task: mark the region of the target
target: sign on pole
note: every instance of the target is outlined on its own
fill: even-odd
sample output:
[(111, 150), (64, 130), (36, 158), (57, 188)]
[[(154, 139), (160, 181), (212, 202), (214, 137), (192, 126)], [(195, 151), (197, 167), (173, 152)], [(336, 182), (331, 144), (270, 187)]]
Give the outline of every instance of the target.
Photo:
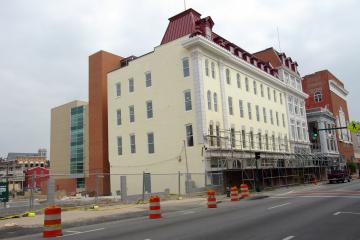
[(3, 202), (4, 203), (9, 201), (9, 191), (8, 182), (0, 182), (0, 202)]
[(355, 133), (359, 131), (360, 129), (360, 124), (355, 121), (350, 122), (347, 126), (347, 129), (351, 131), (353, 133)]

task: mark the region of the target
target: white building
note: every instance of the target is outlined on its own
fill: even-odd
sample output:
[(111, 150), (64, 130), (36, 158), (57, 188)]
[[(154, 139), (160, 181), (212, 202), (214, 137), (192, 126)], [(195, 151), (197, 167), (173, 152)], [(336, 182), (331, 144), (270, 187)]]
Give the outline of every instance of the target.
[[(329, 161), (329, 165), (335, 165), (340, 164), (339, 159), (339, 152), (337, 143), (336, 134), (335, 130), (326, 130), (316, 131), (319, 129), (331, 128), (335, 128), (335, 118), (329, 110), (325, 108), (314, 108), (306, 110), (308, 123), (309, 125), (310, 139), (312, 143), (311, 146), (312, 152), (320, 156), (325, 157)], [(314, 132), (318, 132), (318, 137), (312, 136)]]
[[(269, 64), (262, 61), (212, 31), (214, 23), (210, 17), (200, 18), (200, 14), (191, 8), (171, 18), (161, 44), (152, 51), (142, 56), (123, 60), (120, 68), (108, 74), (109, 157), (111, 180), (111, 190), (113, 194), (120, 189), (120, 175), (127, 175), (128, 194), (140, 193), (142, 188), (142, 172), (151, 174), (152, 192), (158, 192), (168, 188), (171, 192), (177, 192), (178, 186), (177, 171), (191, 173), (191, 182), (193, 187), (203, 187), (206, 181), (214, 181), (205, 174), (226, 168), (213, 162), (221, 159), (216, 149), (231, 149), (233, 156), (225, 166), (239, 167), (237, 163), (246, 167), (239, 159), (253, 159), (255, 151), (261, 152), (263, 158), (266, 154), (272, 158), (283, 157), (290, 152), (288, 140), (289, 132), (286, 99), (288, 93), (303, 99), (307, 96), (297, 89), (279, 80), (278, 71)], [(165, 174), (157, 178), (154, 174)], [(181, 183), (182, 192), (185, 186)]]
[(274, 68), (278, 69), (279, 80), (286, 84), (292, 91), (285, 91), (285, 96), (286, 102), (288, 106), (287, 111), (289, 131), (290, 133), (290, 142), (292, 151), (296, 153), (310, 153), (310, 144), (308, 134), (305, 104), (305, 100), (308, 96), (302, 91), (301, 77), (298, 71), (298, 66), (297, 62), (293, 62), (291, 58), (286, 56), (285, 53), (280, 53), (273, 48), (269, 48), (253, 54), (264, 61), (270, 62)]

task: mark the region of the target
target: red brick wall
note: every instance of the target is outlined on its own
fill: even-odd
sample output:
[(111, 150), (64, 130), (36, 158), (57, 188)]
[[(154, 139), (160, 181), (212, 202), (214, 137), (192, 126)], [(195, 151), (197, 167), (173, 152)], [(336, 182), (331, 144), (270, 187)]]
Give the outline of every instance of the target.
[[(328, 108), (334, 115), (334, 117), (338, 116), (340, 107), (341, 107), (344, 112), (346, 121), (349, 121), (349, 115), (346, 101), (331, 91), (329, 85), (329, 80), (333, 80), (339, 84), (340, 86), (344, 87), (344, 84), (332, 74), (328, 70), (324, 70), (305, 76), (302, 82), (303, 90), (305, 92), (310, 96), (306, 101), (306, 109), (309, 109), (319, 107)], [(351, 161), (354, 154), (354, 150), (352, 144), (346, 144), (340, 141), (339, 140), (338, 131), (336, 131), (338, 141), (339, 152), (344, 156), (347, 161)], [(320, 89), (322, 93), (322, 102), (315, 102), (314, 97), (314, 93)]]
[[(327, 106), (330, 110), (331, 100), (329, 85), (327, 79), (326, 74), (321, 72), (317, 72), (317, 73), (305, 76), (302, 82), (303, 90), (303, 91), (309, 95), (310, 96), (306, 99), (305, 104), (306, 109), (310, 109), (314, 108), (321, 107), (325, 108)], [(316, 91), (320, 91), (322, 94), (322, 101), (318, 102), (315, 102), (314, 97), (314, 95)]]
[(67, 194), (72, 193), (76, 193), (76, 179), (56, 179), (55, 182), (55, 191), (60, 191), (64, 190)]
[[(91, 192), (96, 190), (96, 180), (95, 173), (110, 173), (110, 168), (108, 158), (108, 127), (107, 104), (107, 73), (115, 69), (120, 67), (120, 61), (122, 57), (103, 51), (99, 51), (89, 57), (89, 172), (90, 176), (85, 181), (87, 191)], [(110, 178), (108, 174), (103, 178), (99, 178), (99, 195), (110, 195)]]

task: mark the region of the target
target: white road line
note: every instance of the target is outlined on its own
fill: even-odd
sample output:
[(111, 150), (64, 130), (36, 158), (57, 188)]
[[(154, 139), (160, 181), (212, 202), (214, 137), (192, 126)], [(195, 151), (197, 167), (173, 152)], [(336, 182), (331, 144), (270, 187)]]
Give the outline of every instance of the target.
[(183, 214), (184, 215), (196, 213), (193, 211), (184, 211), (182, 212)]
[(106, 228), (101, 228), (97, 229), (94, 229), (86, 231), (81, 232), (77, 232), (69, 234), (63, 235), (64, 236), (60, 236), (58, 237), (63, 237), (75, 235), (87, 233), (97, 231), (103, 230)]
[(82, 233), (79, 231), (75, 231), (67, 230), (64, 232), (75, 233)]
[(359, 199), (360, 197), (360, 196), (352, 196), (344, 195), (346, 196), (341, 196), (319, 195), (299, 195), (295, 196), (273, 196), (269, 198), (279, 199), (294, 198), (344, 198), (355, 199)]
[(283, 240), (289, 240), (295, 238), (295, 236), (289, 236), (282, 239)]
[(278, 194), (275, 196), (282, 196), (290, 194), (294, 192), (293, 189), (292, 191), (285, 192), (285, 193)]
[(333, 214), (333, 215), (337, 216), (335, 215), (344, 214), (349, 214), (356, 215), (360, 215), (360, 213), (352, 212), (337, 212)]
[(285, 206), (291, 204), (290, 202), (286, 203), (283, 204), (279, 205), (278, 205), (271, 207), (268, 208), (268, 210), (269, 210), (280, 207)]

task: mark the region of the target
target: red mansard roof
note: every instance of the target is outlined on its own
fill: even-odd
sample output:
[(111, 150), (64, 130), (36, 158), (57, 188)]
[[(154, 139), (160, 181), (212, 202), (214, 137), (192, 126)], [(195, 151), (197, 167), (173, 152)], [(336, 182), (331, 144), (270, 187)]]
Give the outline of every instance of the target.
[(191, 9), (189, 9), (174, 16), (170, 18), (169, 19), (170, 22), (165, 33), (161, 42), (161, 44), (164, 44), (184, 36), (195, 32), (196, 28), (195, 22), (199, 20), (200, 20), (200, 18), (201, 14), (190, 8)]
[[(214, 24), (213, 20), (209, 17), (201, 18), (201, 14), (191, 8), (170, 18), (168, 26), (161, 42), (161, 44), (165, 44), (172, 41), (184, 36), (190, 34), (190, 37), (198, 35), (201, 35), (209, 39), (206, 35), (206, 27), (208, 27), (212, 30)], [(274, 76), (274, 77), (278, 77), (277, 69), (274, 68), (272, 63), (268, 61), (264, 61), (256, 56), (246, 51), (215, 33), (211, 31), (211, 40), (215, 43), (224, 48), (230, 51), (231, 48), (233, 54), (241, 59), (246, 61), (245, 56), (248, 56), (251, 64), (261, 69), (261, 64), (263, 64), (263, 71), (268, 73)]]

